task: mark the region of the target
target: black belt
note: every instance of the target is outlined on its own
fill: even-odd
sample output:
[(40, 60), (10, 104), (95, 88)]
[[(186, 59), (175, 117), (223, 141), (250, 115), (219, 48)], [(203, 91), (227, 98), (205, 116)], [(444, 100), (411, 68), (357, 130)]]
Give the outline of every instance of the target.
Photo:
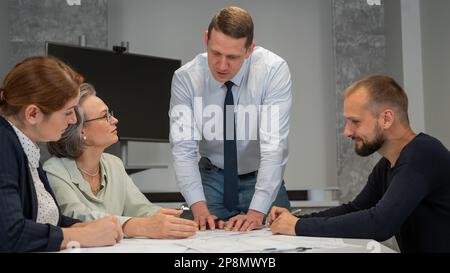
[[(204, 157), (202, 157), (199, 162), (199, 167), (207, 170), (211, 170), (211, 169), (223, 171), (223, 169), (218, 167), (211, 163), (211, 162), (208, 158)], [(257, 175), (257, 171), (254, 171), (249, 173), (238, 175), (239, 178), (246, 178), (251, 176), (255, 176)]]
[(255, 171), (245, 174), (238, 175), (239, 178), (244, 178), (252, 176), (256, 177), (257, 173), (257, 171)]
[[(258, 171), (254, 171), (249, 173), (239, 175), (237, 176), (241, 179), (242, 178), (246, 178), (248, 177), (255, 176), (256, 178), (257, 172)], [(223, 171), (224, 170), (213, 165), (215, 167), (219, 170)]]

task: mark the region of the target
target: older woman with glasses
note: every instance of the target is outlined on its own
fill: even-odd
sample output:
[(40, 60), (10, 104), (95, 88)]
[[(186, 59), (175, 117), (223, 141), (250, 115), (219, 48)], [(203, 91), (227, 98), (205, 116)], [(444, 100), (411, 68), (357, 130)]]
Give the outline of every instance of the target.
[(178, 210), (162, 208), (150, 203), (135, 185), (126, 172), (123, 163), (119, 158), (104, 152), (105, 149), (118, 141), (117, 128), (118, 120), (108, 108), (106, 104), (97, 96), (93, 87), (88, 84), (82, 84), (79, 105), (77, 111), (79, 122), (70, 126), (59, 141), (48, 143), (49, 152), (53, 155), (44, 165), (44, 169), (47, 173), (50, 183), (63, 214), (83, 220), (93, 220), (108, 215), (114, 215), (118, 217), (125, 235), (129, 237), (141, 236), (151, 238), (184, 238), (194, 235), (197, 230), (197, 226), (193, 221), (177, 217), (182, 212)]

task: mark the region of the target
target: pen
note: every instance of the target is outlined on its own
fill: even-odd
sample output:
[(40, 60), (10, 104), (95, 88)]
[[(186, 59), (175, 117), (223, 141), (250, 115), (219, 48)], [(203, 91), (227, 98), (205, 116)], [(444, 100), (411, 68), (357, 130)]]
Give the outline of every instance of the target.
[(297, 209), (291, 212), (289, 213), (294, 216), (299, 217), (301, 214), (302, 209)]
[(305, 247), (297, 247), (293, 248), (288, 248), (284, 249), (276, 248), (267, 248), (262, 250), (262, 252), (274, 253), (291, 252), (289, 251), (299, 252), (303, 252), (307, 250), (311, 250), (313, 248)]
[(191, 209), (189, 207), (184, 205), (183, 203), (178, 209), (184, 211), (188, 211)]
[[(297, 209), (295, 210), (290, 212), (291, 215), (298, 217), (300, 216), (302, 209)], [(267, 228), (271, 227), (269, 226), (274, 222), (269, 223), (267, 220), (264, 225), (260, 227), (262, 228), (266, 227)]]

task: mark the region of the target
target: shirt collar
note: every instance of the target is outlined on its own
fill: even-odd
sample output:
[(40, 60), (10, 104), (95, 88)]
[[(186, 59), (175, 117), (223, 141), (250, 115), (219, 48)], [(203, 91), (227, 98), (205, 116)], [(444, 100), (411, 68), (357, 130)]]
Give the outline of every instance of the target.
[(19, 129), (12, 123), (8, 120), (8, 121), (12, 127), (18, 137), (22, 147), (28, 159), (30, 165), (34, 168), (39, 168), (40, 156), (40, 148)]

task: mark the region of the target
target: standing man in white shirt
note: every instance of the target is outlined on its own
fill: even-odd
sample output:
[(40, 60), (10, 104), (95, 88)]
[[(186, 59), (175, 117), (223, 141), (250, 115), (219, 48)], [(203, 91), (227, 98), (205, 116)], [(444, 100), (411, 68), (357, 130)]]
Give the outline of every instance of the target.
[(288, 158), (288, 146), (289, 118), (292, 98), (291, 91), (291, 77), (287, 63), (279, 56), (261, 47), (256, 47), (253, 38), (253, 23), (250, 14), (241, 8), (235, 7), (228, 7), (219, 11), (213, 18), (204, 36), (207, 52), (199, 55), (176, 71), (173, 78), (170, 107), (171, 133), (171, 145), (177, 182), (183, 195), (193, 212), (194, 220), (198, 223), (200, 230), (220, 228), (236, 231), (246, 231), (261, 227), (265, 216), (273, 205), (289, 208), (290, 206), (283, 178), (284, 171)]

